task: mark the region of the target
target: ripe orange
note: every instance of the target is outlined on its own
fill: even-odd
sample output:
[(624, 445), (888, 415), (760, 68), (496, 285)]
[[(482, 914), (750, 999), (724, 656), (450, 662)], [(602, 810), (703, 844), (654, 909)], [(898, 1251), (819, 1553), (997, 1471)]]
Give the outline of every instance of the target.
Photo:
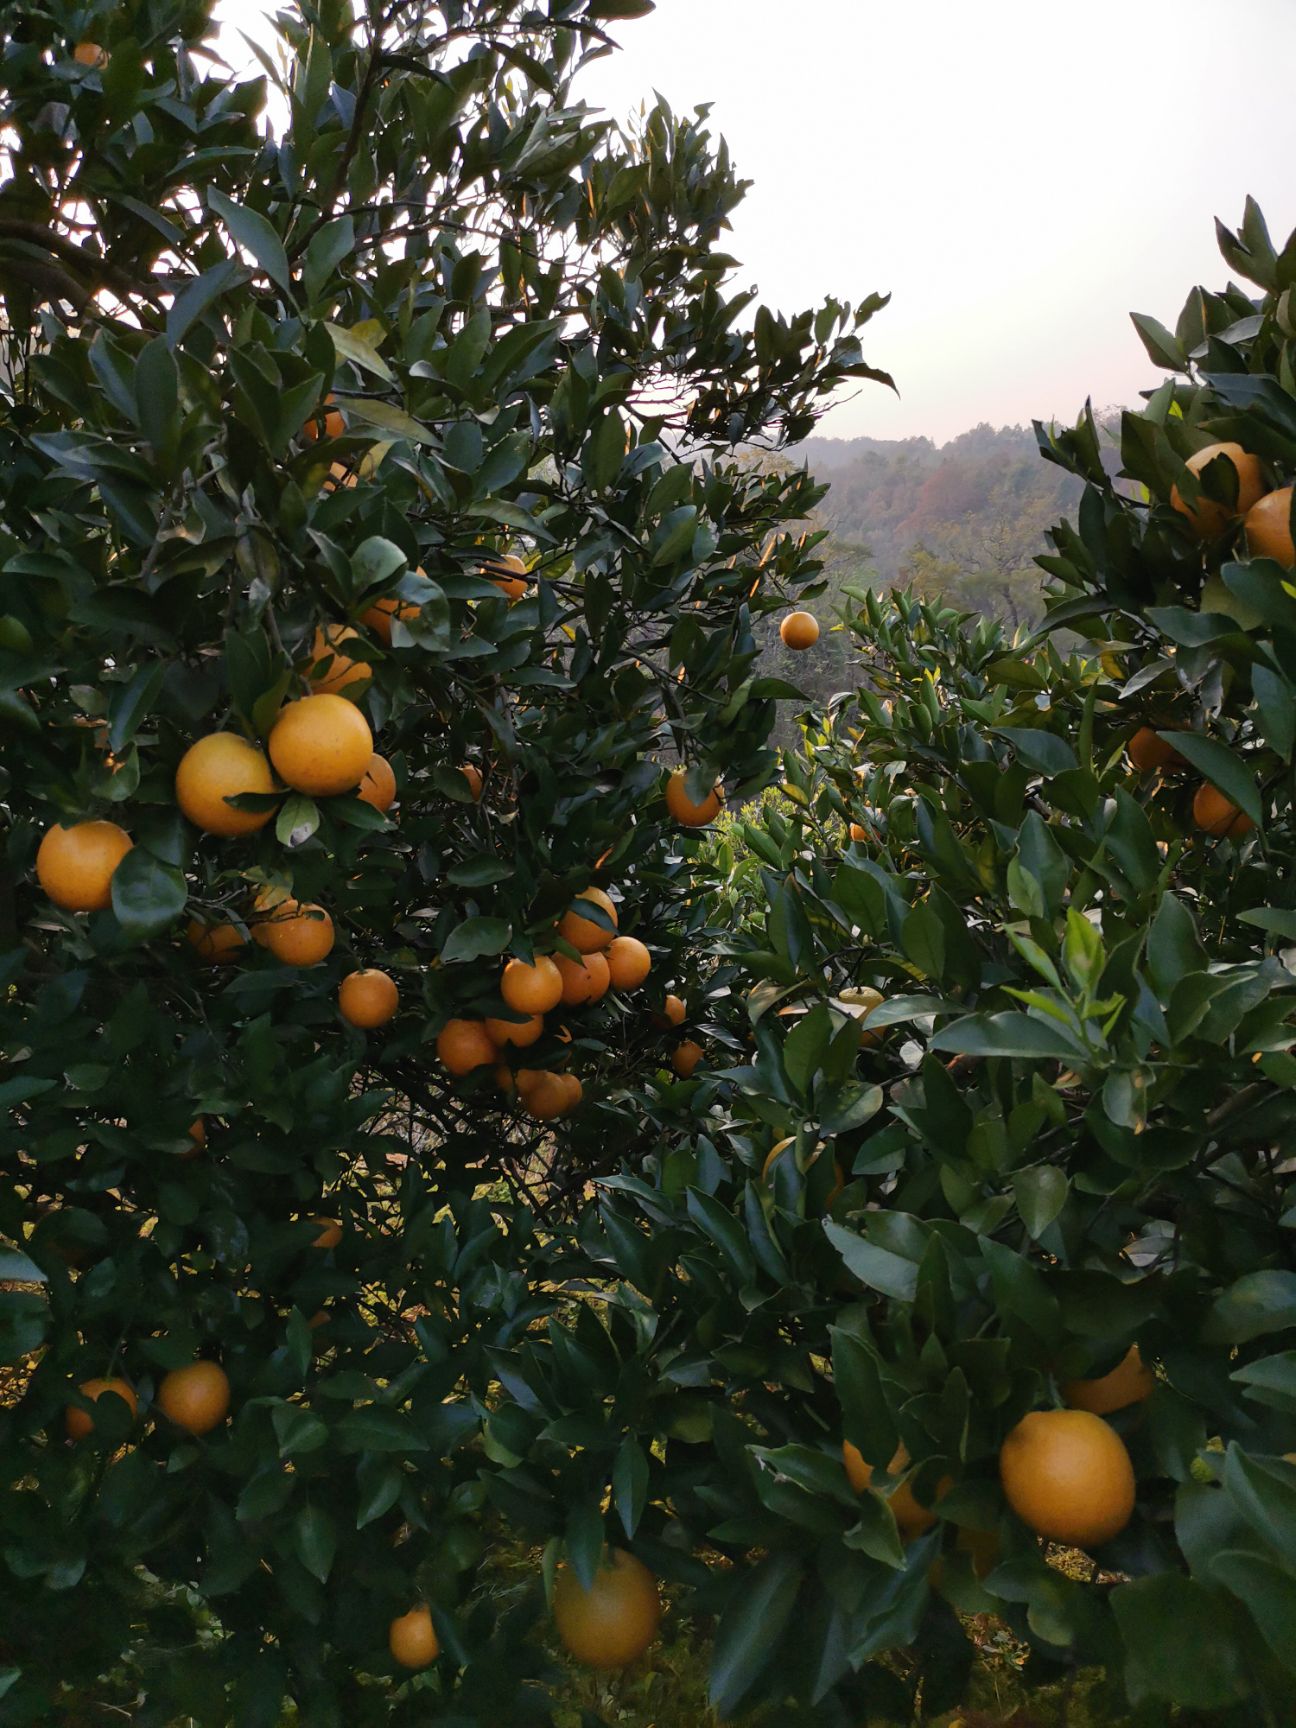
[(1209, 445), (1189, 458), (1186, 467), (1197, 476), (1216, 458), (1222, 456), (1232, 465), (1237, 478), (1237, 498), (1232, 508), (1201, 493), (1194, 504), (1186, 503), (1176, 486), (1172, 487), (1170, 501), (1172, 508), (1185, 517), (1200, 537), (1210, 538), (1220, 534), (1237, 517), (1246, 515), (1265, 492), (1260, 460), (1232, 441)]
[(338, 987), (338, 1006), (343, 1018), (351, 1025), (366, 1030), (380, 1027), (388, 1023), (396, 1014), (399, 1006), (399, 992), (394, 980), (382, 970), (371, 968), (362, 968), (346, 976)]
[(654, 1576), (640, 1561), (624, 1550), (613, 1550), (589, 1590), (584, 1589), (568, 1566), (560, 1567), (554, 1585), (552, 1606), (556, 1630), (565, 1648), (582, 1665), (607, 1671), (624, 1667), (642, 1656), (656, 1638), (662, 1612), (658, 1588)]
[(1272, 558), (1289, 570), (1296, 565), (1296, 551), (1290, 527), (1293, 488), (1289, 486), (1266, 494), (1255, 502), (1247, 513), (1244, 525), (1248, 549), (1252, 557)]
[(618, 936), (607, 949), (607, 962), (613, 987), (625, 991), (637, 988), (645, 981), (651, 970), (652, 962), (649, 950), (643, 942), (634, 937)]
[[(561, 1075), (548, 1071), (535, 1071), (521, 1070), (518, 1076), (518, 1089), (528, 1112), (535, 1118), (542, 1121), (557, 1119), (565, 1113), (566, 1094)], [(527, 1077), (527, 1084), (521, 1084), (524, 1073)]]
[(1168, 743), (1157, 734), (1169, 728), (1144, 725), (1135, 732), (1127, 744), (1127, 751), (1132, 765), (1139, 774), (1147, 774), (1156, 771), (1187, 766), (1185, 759), (1174, 746)]
[(322, 693), (295, 700), (283, 707), (269, 737), (269, 753), (275, 768), (288, 785), (311, 796), (337, 795), (357, 788), (369, 767), (374, 754), (372, 733), (363, 714), (354, 704), (335, 694)]
[(666, 996), (661, 1011), (652, 1013), (653, 1024), (662, 1029), (677, 1027), (683, 1024), (687, 1016), (686, 1004), (678, 995), (671, 993)]
[(718, 816), (722, 799), (721, 788), (717, 785), (701, 803), (694, 803), (685, 790), (686, 770), (681, 768), (673, 771), (668, 778), (665, 791), (665, 799), (669, 813), (683, 827), (698, 827), (710, 824)]
[(334, 461), (330, 465), (329, 475), (324, 481), (322, 490), (328, 493), (333, 493), (341, 487), (354, 488), (358, 482), (358, 476), (349, 470), (346, 463)]
[(1094, 1378), (1073, 1380), (1063, 1383), (1061, 1391), (1064, 1402), (1071, 1408), (1086, 1411), (1098, 1416), (1105, 1416), (1147, 1399), (1156, 1387), (1156, 1377), (1143, 1361), (1136, 1343), (1129, 1350), (1118, 1365), (1105, 1375)]
[(481, 1066), (492, 1066), (496, 1063), (498, 1052), (482, 1021), (462, 1018), (451, 1018), (437, 1035), (436, 1048), (438, 1058), (450, 1074), (461, 1077)]
[[(938, 1519), (935, 1512), (917, 1499), (910, 1482), (907, 1478), (889, 1494), (889, 1504), (903, 1540), (910, 1540), (931, 1528)], [(873, 1468), (852, 1443), (843, 1440), (842, 1455), (848, 1479), (857, 1494), (871, 1487)], [(899, 1475), (907, 1469), (911, 1461), (907, 1449), (901, 1443), (888, 1466), (888, 1475)], [(935, 1500), (940, 1500), (953, 1486), (953, 1479), (946, 1475), (938, 1481)]]
[(865, 1024), (870, 1016), (886, 1000), (881, 992), (872, 987), (863, 986), (846, 988), (840, 991), (837, 999), (860, 1024), (859, 1040), (861, 1048), (873, 1047), (884, 1037), (884, 1029), (868, 1029)]
[(515, 957), (505, 965), (500, 984), (500, 992), (509, 1007), (525, 1015), (544, 1014), (559, 1004), (563, 993), (563, 980), (555, 961), (547, 955), (538, 955), (532, 965)]
[[(81, 1384), (77, 1389), (83, 1397), (97, 1403), (98, 1399), (105, 1394), (111, 1394), (119, 1398), (128, 1406), (132, 1419), (137, 1415), (138, 1401), (133, 1389), (124, 1379), (113, 1377), (109, 1378), (93, 1378)], [(92, 1432), (95, 1424), (93, 1414), (74, 1405), (69, 1405), (65, 1412), (65, 1427), (68, 1437), (74, 1440), (83, 1439)]]
[(1192, 813), (1196, 826), (1213, 837), (1238, 839), (1254, 829), (1254, 822), (1210, 782), (1202, 782), (1193, 798)]
[(438, 1658), (440, 1651), (439, 1641), (427, 1606), (420, 1605), (390, 1622), (388, 1641), (391, 1655), (399, 1665), (414, 1670), (426, 1668)]
[(200, 1116), (189, 1127), (188, 1134), (193, 1144), (193, 1148), (182, 1155), (187, 1159), (197, 1156), (199, 1151), (206, 1147), (207, 1137), (204, 1119)]
[(677, 1075), (686, 1078), (691, 1076), (703, 1058), (704, 1053), (702, 1047), (694, 1040), (685, 1040), (676, 1046), (671, 1058), (671, 1065)]
[(66, 826), (58, 823), (47, 830), (37, 851), (35, 867), (40, 886), (55, 904), (69, 911), (91, 911), (107, 908), (111, 903), (111, 885), (114, 872), (124, 856), (132, 849), (133, 841), (121, 827), (111, 821), (93, 820)]
[(322, 1250), (334, 1249), (341, 1242), (344, 1228), (339, 1220), (315, 1216), (310, 1222), (319, 1227), (319, 1233), (310, 1244), (312, 1248)]
[(517, 554), (507, 554), (489, 561), (483, 568), (482, 573), (502, 591), (511, 603), (524, 597), (528, 590), (528, 584), (526, 580), (527, 566)]
[(784, 617), (780, 624), (780, 635), (783, 642), (789, 649), (796, 651), (806, 650), (818, 640), (820, 629), (817, 619), (807, 611), (794, 611)]
[(392, 768), (385, 758), (376, 752), (371, 754), (368, 766), (357, 790), (356, 796), (381, 813), (386, 813), (395, 801), (397, 789), (396, 777)]
[(332, 950), (335, 937), (333, 922), (328, 913), (319, 905), (301, 903), (293, 899), (286, 899), (275, 907), (262, 927), (264, 944), (282, 964), (306, 967), (322, 962)]
[(500, 1047), (508, 1045), (518, 1048), (528, 1047), (536, 1042), (544, 1031), (544, 1020), (542, 1015), (536, 1014), (520, 1020), (513, 1020), (488, 1016), (484, 1023), (487, 1032), (494, 1043)]
[(1122, 1440), (1102, 1418), (1086, 1410), (1050, 1410), (1028, 1413), (1007, 1436), (1000, 1451), (1000, 1477), (1006, 1497), (1015, 1514), (1040, 1536), (1083, 1548), (1099, 1546), (1118, 1534), (1130, 1520), (1135, 1503), (1136, 1485), (1132, 1463)]
[(269, 794), (276, 790), (270, 763), (258, 747), (237, 734), (219, 731), (197, 740), (185, 753), (177, 769), (175, 781), (176, 800), (185, 817), (203, 832), (228, 837), (250, 834), (264, 827), (274, 815), (274, 809), (239, 810), (225, 800), (244, 793)]
[[(618, 922), (617, 910), (609, 895), (601, 889), (591, 886), (577, 896), (559, 922), (558, 935), (583, 954), (607, 949), (613, 940)], [(581, 913), (582, 903), (588, 903), (598, 907), (609, 920), (610, 928)]]
[(608, 959), (601, 953), (588, 953), (575, 960), (562, 955), (553, 956), (562, 981), (562, 1004), (571, 1007), (584, 1005), (599, 1001), (609, 988), (610, 974)]
[(849, 831), (850, 839), (856, 843), (866, 843), (870, 837), (869, 830), (859, 823), (852, 821), (849, 825)]
[(483, 778), (480, 770), (476, 765), (469, 763), (462, 766), (460, 770), (468, 785), (473, 802), (479, 802), (482, 794)]
[(94, 69), (102, 69), (108, 65), (110, 56), (107, 50), (99, 44), (89, 41), (82, 41), (74, 47), (73, 58), (76, 63)]
[(163, 1414), (175, 1425), (194, 1435), (205, 1435), (225, 1420), (230, 1406), (230, 1384), (224, 1370), (214, 1362), (199, 1360), (166, 1374), (159, 1387), (156, 1401)]
[(237, 925), (228, 923), (212, 924), (193, 918), (186, 927), (186, 938), (203, 961), (215, 965), (231, 963), (246, 944), (246, 939)]
[(307, 676), (315, 693), (346, 693), (351, 700), (359, 699), (372, 676), (372, 667), (365, 661), (351, 658), (345, 651), (347, 643), (360, 640), (359, 634), (353, 627), (332, 623), (316, 629), (312, 640)]
[(389, 647), (392, 639), (392, 627), (395, 620), (406, 622), (418, 617), (421, 608), (413, 603), (400, 600), (394, 597), (383, 597), (372, 604), (361, 616), (361, 622), (375, 633)]
[(345, 430), (345, 423), (340, 409), (328, 407), (336, 401), (334, 392), (329, 392), (325, 399), (325, 413), (320, 417), (307, 420), (302, 429), (302, 436), (309, 442), (315, 442), (322, 437), (330, 439), (341, 437)]
[(507, 1064), (500, 1062), (493, 1068), (493, 1078), (498, 1089), (507, 1094), (513, 1093), (516, 1089), (514, 1076), (512, 1071)]

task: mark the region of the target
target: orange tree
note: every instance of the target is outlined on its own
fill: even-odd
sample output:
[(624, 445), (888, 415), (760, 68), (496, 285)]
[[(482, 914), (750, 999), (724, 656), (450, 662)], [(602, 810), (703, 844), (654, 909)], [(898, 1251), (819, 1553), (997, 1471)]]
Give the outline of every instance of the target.
[[(1254, 209), (1224, 251), (1260, 292), (1194, 293), (1175, 334), (1138, 322), (1170, 379), (1122, 423), (1119, 476), (1109, 474), (1090, 415), (1043, 447), (1087, 482), (1077, 522), (1056, 529), (1050, 617), (1035, 642), (1012, 645), (998, 626), (901, 597), (853, 596), (860, 688), (805, 724), (805, 750), (786, 755), (782, 794), (727, 820), (697, 854), (686, 890), (718, 935), (688, 994), (709, 1057), (689, 1081), (653, 1085), (639, 1104), (645, 1158), (608, 1184), (584, 1235), (593, 1263), (618, 1268), (637, 1294), (620, 1299), (656, 1370), (624, 1385), (622, 1409), (659, 1440), (651, 1453), (581, 1427), (589, 1492), (609, 1477), (620, 1517), (655, 1527), (657, 1565), (711, 1548), (730, 1564), (677, 1563), (718, 1618), (712, 1681), (721, 1716), (776, 1702), (780, 1721), (905, 1721), (958, 1704), (974, 1657), (963, 1615), (998, 1615), (1026, 1645), (1026, 1679), (1043, 1683), (1095, 1666), (1152, 1723), (1183, 1705), (1235, 1723), (1283, 1720), (1296, 1682), (1296, 1358), (1293, 741), (1296, 730), (1296, 592), (1291, 480), (1296, 473), (1296, 244), (1277, 253)], [(533, 1481), (547, 1426), (577, 1404), (578, 1366), (557, 1338), (515, 1390)], [(587, 1324), (588, 1379), (608, 1380)]]
[[(662, 1009), (675, 935), (652, 922), (677, 900), (660, 759), (693, 763), (686, 796), (704, 801), (715, 775), (758, 786), (778, 683), (754, 675), (753, 621), (814, 581), (813, 543), (794, 530), (820, 494), (802, 471), (762, 474), (733, 451), (803, 437), (839, 380), (867, 375), (856, 332), (880, 301), (780, 318), (731, 291), (721, 236), (744, 188), (704, 122), (657, 104), (625, 133), (581, 104), (572, 80), (646, 0), (329, 1), (281, 13), (282, 53), (245, 84), (228, 80), (205, 0), (15, 0), (0, 21), (3, 175), (0, 187), (0, 715), (3, 773), (0, 1215), (5, 1271), (0, 1716), (47, 1723), (87, 1691), (143, 1723), (274, 1724), (289, 1697), (309, 1723), (547, 1720), (531, 1601), (499, 1617), (480, 1576), (489, 1516), (528, 1505), (512, 1356), (592, 1260), (572, 1232), (589, 1171), (615, 1159), (619, 1117), (607, 1093), (664, 1051), (648, 1009)], [(624, 1305), (606, 1330), (587, 1311), (552, 1346), (596, 1375), (645, 1332), (644, 1314)], [(582, 1588), (594, 1580), (604, 1536), (598, 1495), (574, 1499), (568, 1550)], [(579, 1447), (596, 1416), (591, 1410), (545, 1444)], [(648, 1438), (617, 1477), (639, 1484)]]

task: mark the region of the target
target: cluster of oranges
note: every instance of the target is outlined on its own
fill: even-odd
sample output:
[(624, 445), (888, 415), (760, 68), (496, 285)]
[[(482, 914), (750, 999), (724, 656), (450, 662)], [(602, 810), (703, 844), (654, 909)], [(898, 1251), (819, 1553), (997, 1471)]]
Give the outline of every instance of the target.
[[(177, 801), (186, 818), (205, 833), (231, 838), (259, 831), (271, 818), (275, 808), (240, 809), (228, 801), (242, 794), (277, 795), (282, 785), (315, 798), (353, 794), (384, 814), (395, 800), (396, 780), (390, 764), (374, 750), (370, 726), (358, 707), (332, 690), (321, 690), (286, 704), (271, 730), (267, 754), (243, 737), (227, 732), (212, 733), (193, 743), (180, 762), (175, 781)], [(334, 947), (335, 929), (325, 908), (264, 889), (254, 900), (249, 926), (253, 938), (285, 965), (304, 967), (321, 963)], [(344, 978), (338, 992), (339, 1008), (350, 1024), (365, 1028), (381, 1027), (395, 1015), (400, 997), (390, 976), (374, 969), (359, 969)], [(200, 957), (217, 965), (234, 959), (246, 941), (239, 926), (194, 920), (186, 933)]]
[[(1203, 493), (1190, 502), (1175, 485), (1171, 490), (1170, 503), (1203, 542), (1216, 542), (1241, 528), (1248, 557), (1274, 560), (1287, 571), (1296, 567), (1296, 547), (1291, 534), (1292, 485), (1269, 489), (1260, 458), (1234, 442), (1213, 443), (1191, 456), (1185, 466), (1198, 478), (1213, 464), (1224, 462), (1232, 471), (1236, 491), (1231, 505)], [(1240, 839), (1255, 826), (1251, 818), (1209, 781), (1202, 780), (1192, 800), (1192, 819), (1198, 830), (1214, 838)], [(1179, 729), (1171, 719), (1140, 725), (1126, 745), (1131, 764), (1140, 775), (1185, 771), (1191, 766), (1162, 732)], [(1241, 626), (1254, 621), (1217, 576), (1207, 577), (1200, 603), (1203, 611), (1219, 610), (1234, 616)]]
[[(184, 816), (202, 832), (230, 839), (256, 833), (270, 821), (285, 788), (318, 798), (352, 794), (385, 814), (396, 800), (396, 778), (390, 764), (374, 750), (369, 722), (355, 704), (328, 688), (288, 702), (270, 731), (266, 751), (238, 734), (220, 730), (200, 738), (184, 753), (175, 776), (175, 797)], [(114, 821), (94, 820), (48, 828), (37, 851), (36, 874), (42, 889), (57, 906), (73, 912), (93, 912), (110, 906), (114, 872), (134, 844), (129, 834)], [(310, 966), (322, 961), (332, 950), (335, 934), (332, 920), (324, 908), (265, 891), (253, 902), (251, 935), (285, 965)], [(343, 981), (338, 1002), (345, 1019), (360, 1027), (380, 1026), (395, 1015), (398, 999), (395, 983), (383, 973), (363, 968)], [(212, 923), (197, 918), (189, 923), (187, 937), (201, 959), (217, 965), (233, 960), (248, 940), (237, 923)], [(241, 808), (230, 800), (254, 794), (259, 807)], [(326, 668), (329, 680), (339, 676), (336, 657)]]
[[(1134, 1344), (1111, 1372), (1096, 1378), (1067, 1381), (1060, 1387), (1065, 1408), (1029, 1412), (1006, 1436), (999, 1453), (1000, 1480), (1010, 1508), (1039, 1537), (1088, 1550), (1110, 1540), (1126, 1527), (1135, 1507), (1136, 1477), (1126, 1444), (1104, 1417), (1145, 1401), (1155, 1388), (1156, 1379)], [(936, 1524), (935, 1505), (954, 1484), (944, 1476), (934, 1486), (929, 1503), (915, 1494), (909, 1453), (902, 1444), (889, 1463), (887, 1477), (900, 1478), (889, 1489), (888, 1500), (903, 1542), (913, 1540)], [(857, 1493), (873, 1490), (873, 1470), (853, 1443), (844, 1441), (841, 1454), (848, 1479)], [(969, 1532), (974, 1563), (982, 1576), (997, 1560), (998, 1542), (990, 1533)]]
[[(165, 1374), (158, 1387), (154, 1403), (161, 1414), (176, 1427), (194, 1436), (206, 1435), (223, 1423), (229, 1412), (231, 1393), (229, 1379), (219, 1364), (208, 1360), (197, 1360)], [(67, 1435), (74, 1440), (85, 1439), (95, 1428), (94, 1409), (87, 1409), (107, 1394), (124, 1402), (133, 1421), (138, 1417), (139, 1403), (135, 1389), (122, 1377), (88, 1379), (76, 1389), (82, 1402), (67, 1406), (64, 1419)]]
[(617, 934), (618, 914), (614, 900), (601, 888), (589, 887), (579, 894), (555, 928), (554, 936), (575, 954), (560, 952), (537, 954), (530, 962), (516, 957), (505, 962), (498, 989), (508, 1014), (481, 1019), (452, 1018), (443, 1026), (435, 1042), (439, 1060), (449, 1073), (457, 1078), (490, 1066), (502, 1090), (517, 1092), (529, 1114), (541, 1121), (566, 1116), (581, 1102), (584, 1090), (577, 1076), (547, 1069), (511, 1068), (504, 1058), (508, 1052), (529, 1048), (540, 1039), (545, 1029), (545, 1015), (560, 1007), (577, 1008), (598, 1002), (612, 987), (624, 992), (639, 988), (648, 977), (652, 963), (648, 947), (637, 938)]

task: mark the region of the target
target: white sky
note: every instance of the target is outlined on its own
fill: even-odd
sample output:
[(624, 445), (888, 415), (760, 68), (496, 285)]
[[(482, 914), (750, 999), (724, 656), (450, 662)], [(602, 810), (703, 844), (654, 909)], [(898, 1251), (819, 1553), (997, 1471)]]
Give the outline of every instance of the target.
[[(838, 435), (950, 437), (975, 424), (1074, 418), (1087, 394), (1100, 406), (1131, 401), (1156, 376), (1127, 318), (1136, 309), (1172, 325), (1191, 285), (1222, 286), (1228, 273), (1214, 246), (1213, 216), (1237, 227), (1248, 191), (1260, 201), (1279, 246), (1296, 222), (1296, 107), (1283, 92), (1296, 56), (1296, 0), (795, 0), (658, 0), (654, 15), (614, 27), (624, 51), (588, 70), (576, 92), (620, 118), (657, 89), (680, 111), (709, 100), (741, 175), (756, 182), (738, 213), (728, 247), (744, 264), (736, 283), (754, 283), (773, 307), (794, 312), (828, 294), (855, 301), (877, 288), (894, 296), (865, 332), (865, 358), (895, 375), (901, 398), (871, 384), (833, 410), (822, 430)], [(222, 0), (223, 15), (242, 24), (261, 8), (259, 0)]]

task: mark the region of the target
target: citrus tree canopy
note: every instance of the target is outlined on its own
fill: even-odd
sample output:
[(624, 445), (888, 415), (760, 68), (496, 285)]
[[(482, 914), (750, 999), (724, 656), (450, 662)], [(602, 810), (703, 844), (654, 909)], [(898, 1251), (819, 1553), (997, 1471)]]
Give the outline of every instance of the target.
[[(666, 767), (682, 765), (692, 798), (766, 778), (776, 682), (756, 677), (754, 624), (815, 582), (814, 542), (797, 527), (820, 494), (803, 470), (767, 474), (735, 450), (803, 437), (841, 380), (870, 377), (856, 334), (881, 300), (780, 317), (731, 287), (723, 232), (744, 188), (705, 119), (655, 102), (624, 129), (582, 104), (579, 74), (643, 0), (288, 6), (262, 77), (231, 82), (204, 0), (14, 1), (0, 17), (0, 535), (4, 852), (0, 874), (3, 1317), (3, 1706), (6, 1722), (50, 1723), (88, 1687), (139, 1722), (276, 1725), (289, 1698), (310, 1723), (547, 1720), (533, 1623), (544, 1601), (493, 1595), (481, 1565), (496, 1531), (563, 1533), (562, 1503), (528, 1455), (535, 1412), (512, 1355), (558, 1308), (588, 1174), (617, 1164), (617, 1088), (665, 1064), (681, 1033), (656, 1027), (682, 937), (652, 921), (672, 872)], [(606, 1331), (586, 1309), (561, 1347), (609, 1387), (615, 1356), (634, 1362), (645, 1318), (627, 1303)], [(575, 1586), (594, 1589), (605, 1535), (595, 1499), (574, 1499), (568, 1549)]]

